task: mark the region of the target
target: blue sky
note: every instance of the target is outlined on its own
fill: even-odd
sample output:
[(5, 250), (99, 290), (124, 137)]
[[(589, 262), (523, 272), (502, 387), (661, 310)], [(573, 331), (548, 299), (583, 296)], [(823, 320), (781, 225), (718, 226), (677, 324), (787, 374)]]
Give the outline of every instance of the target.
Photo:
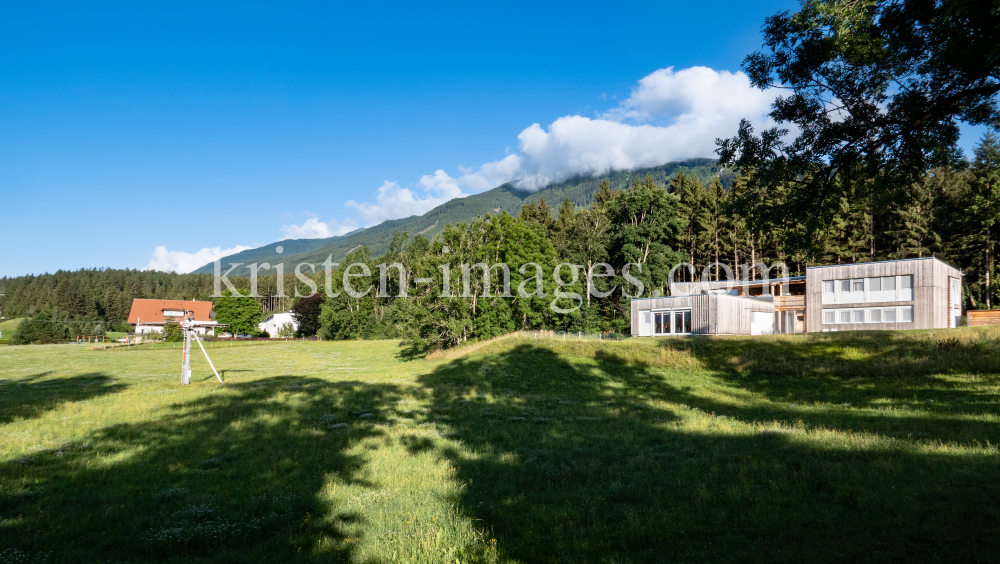
[[(571, 174), (670, 157), (711, 156), (712, 140), (741, 112), (763, 121), (762, 98), (744, 91), (737, 72), (744, 55), (760, 47), (760, 26), (767, 15), (797, 6), (795, 2), (645, 2), (394, 4), (157, 4), (9, 4), (0, 23), (0, 277), (91, 267), (184, 269), (226, 250), (269, 243), (284, 237), (328, 235), (425, 210), (453, 196), (477, 192), (516, 176), (536, 185)], [(665, 147), (650, 158), (641, 147), (651, 143)], [(962, 140), (969, 147), (978, 131)]]

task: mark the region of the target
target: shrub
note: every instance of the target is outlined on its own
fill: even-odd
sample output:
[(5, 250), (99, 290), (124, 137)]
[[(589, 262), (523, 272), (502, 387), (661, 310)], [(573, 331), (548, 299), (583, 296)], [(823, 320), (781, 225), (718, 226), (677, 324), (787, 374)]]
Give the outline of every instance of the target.
[(20, 323), (9, 341), (13, 345), (38, 344), (56, 343), (61, 342), (69, 338), (68, 331), (64, 323), (54, 320), (50, 320), (48, 315), (41, 314), (35, 318)]
[(183, 342), (183, 331), (179, 324), (174, 319), (170, 319), (165, 322), (163, 333), (163, 337), (166, 342)]

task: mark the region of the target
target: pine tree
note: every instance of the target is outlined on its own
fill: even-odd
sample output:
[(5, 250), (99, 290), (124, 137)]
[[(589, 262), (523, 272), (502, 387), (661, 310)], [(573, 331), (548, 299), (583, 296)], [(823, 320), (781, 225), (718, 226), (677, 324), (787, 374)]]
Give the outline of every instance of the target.
[(972, 241), (981, 257), (979, 273), (983, 288), (983, 300), (987, 309), (992, 308), (995, 280), (995, 268), (996, 224), (1000, 211), (1000, 142), (992, 131), (988, 130), (974, 150), (974, 160), (972, 166), (971, 201), (967, 211), (973, 230)]

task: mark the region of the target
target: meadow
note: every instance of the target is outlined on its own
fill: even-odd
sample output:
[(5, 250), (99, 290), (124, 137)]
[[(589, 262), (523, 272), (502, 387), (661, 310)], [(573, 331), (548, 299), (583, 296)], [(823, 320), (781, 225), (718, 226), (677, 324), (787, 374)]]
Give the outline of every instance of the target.
[(192, 386), (180, 385), (179, 350), (139, 348), (93, 350), (86, 345), (0, 346), (0, 562), (725, 562), (992, 562), (1000, 548), (1000, 359), (1000, 327), (941, 331), (831, 333), (748, 338), (726, 337), (648, 339), (608, 342), (511, 337), (422, 357), (392, 341), (288, 342), (211, 348), (210, 352), (226, 383), (220, 386), (197, 351)]

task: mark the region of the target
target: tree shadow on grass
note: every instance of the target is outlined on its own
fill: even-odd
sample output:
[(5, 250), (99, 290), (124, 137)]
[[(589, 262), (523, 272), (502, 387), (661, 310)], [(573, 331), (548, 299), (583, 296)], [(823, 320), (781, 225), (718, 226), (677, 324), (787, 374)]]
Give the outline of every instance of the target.
[[(363, 518), (344, 507), (331, 507), (321, 493), (331, 479), (339, 484), (375, 486), (360, 469), (366, 460), (346, 452), (350, 445), (381, 432), (376, 426), (360, 424), (348, 414), (360, 406), (391, 405), (396, 398), (396, 388), (289, 376), (242, 384), (232, 384), (195, 401), (169, 406), (164, 416), (147, 422), (112, 426), (95, 432), (81, 442), (38, 453), (26, 459), (0, 464), (0, 544), (27, 556), (49, 553), (56, 562), (177, 562), (348, 561), (354, 548), (344, 532)], [(351, 422), (347, 428), (328, 428), (339, 421)]]
[(18, 419), (31, 419), (58, 408), (65, 403), (89, 400), (100, 396), (123, 391), (128, 386), (103, 373), (88, 373), (66, 378), (45, 378), (52, 372), (45, 372), (14, 380), (0, 380), (0, 424), (6, 424)]
[(1000, 383), (1000, 342), (991, 333), (966, 331), (957, 336), (931, 332), (856, 331), (754, 339), (708, 338), (663, 339), (658, 342), (660, 348), (690, 354), (705, 368), (716, 373), (732, 385), (761, 393), (771, 400), (801, 403), (849, 404), (855, 407), (885, 407), (887, 399), (893, 400), (897, 408), (905, 404), (932, 413), (980, 413), (998, 408), (998, 397), (989, 390), (970, 391), (966, 375), (976, 377), (977, 383), (996, 387)]
[(508, 557), (533, 562), (786, 561), (986, 561), (1000, 548), (1000, 468), (995, 451), (919, 451), (906, 442), (886, 441), (853, 446), (841, 436), (840, 443), (796, 427), (764, 428), (747, 424), (739, 408), (693, 394), (647, 366), (607, 357), (592, 361), (559, 355), (544, 346), (520, 345), (503, 354), (453, 361), (420, 379), (431, 395), (434, 416), (446, 421), (458, 443), (440, 450), (457, 468), (467, 487), (456, 503), (492, 530)]

